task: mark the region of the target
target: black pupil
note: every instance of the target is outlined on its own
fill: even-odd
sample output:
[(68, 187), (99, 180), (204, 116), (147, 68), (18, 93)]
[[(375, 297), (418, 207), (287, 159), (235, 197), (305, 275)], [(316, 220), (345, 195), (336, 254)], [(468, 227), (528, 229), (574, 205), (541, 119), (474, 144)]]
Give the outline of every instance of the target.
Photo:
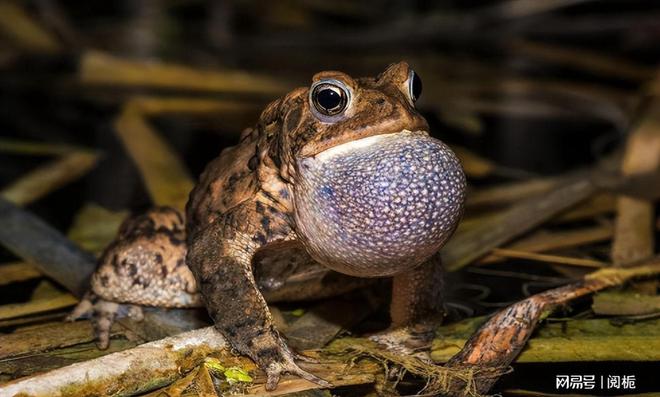
[(322, 107), (327, 110), (332, 110), (338, 107), (341, 103), (342, 99), (340, 94), (334, 90), (329, 88), (319, 90), (317, 94), (317, 103)]
[(412, 81), (411, 90), (413, 100), (417, 100), (421, 96), (422, 90), (422, 82), (417, 73), (413, 72), (412, 73)]

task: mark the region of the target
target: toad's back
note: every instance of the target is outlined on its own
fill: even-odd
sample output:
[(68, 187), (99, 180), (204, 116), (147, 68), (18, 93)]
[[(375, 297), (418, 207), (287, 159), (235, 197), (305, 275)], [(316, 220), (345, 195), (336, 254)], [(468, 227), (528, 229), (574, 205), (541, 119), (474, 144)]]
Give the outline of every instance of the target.
[(193, 234), (195, 229), (202, 228), (214, 221), (218, 217), (246, 201), (252, 199), (258, 189), (255, 167), (257, 147), (257, 133), (251, 129), (243, 134), (238, 145), (224, 149), (220, 155), (209, 163), (201, 175), (198, 183), (191, 192), (186, 210), (186, 222), (188, 234)]

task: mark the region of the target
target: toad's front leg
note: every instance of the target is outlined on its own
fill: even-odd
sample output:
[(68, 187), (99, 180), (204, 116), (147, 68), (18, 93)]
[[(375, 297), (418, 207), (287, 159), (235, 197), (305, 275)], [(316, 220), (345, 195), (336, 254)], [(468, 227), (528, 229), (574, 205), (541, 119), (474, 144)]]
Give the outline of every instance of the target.
[(424, 350), (428, 348), (435, 334), (435, 330), (442, 322), (445, 313), (442, 296), (443, 284), (443, 270), (439, 254), (436, 254), (420, 265), (415, 268), (394, 276), (393, 280), (392, 299), (390, 310), (392, 323), (388, 330), (372, 336), (371, 339), (384, 346), (389, 350), (400, 354), (413, 355), (426, 360), (431, 360)]
[(329, 383), (299, 368), (293, 359), (302, 357), (292, 352), (275, 328), (266, 302), (256, 285), (252, 270), (252, 259), (256, 251), (267, 244), (285, 239), (291, 232), (285, 216), (273, 207), (261, 202), (244, 203), (222, 215), (212, 223), (190, 236), (187, 263), (194, 273), (207, 308), (217, 328), (237, 351), (250, 357), (267, 375), (266, 390), (275, 390), (282, 373), (288, 373), (296, 375), (325, 387), (330, 387)]

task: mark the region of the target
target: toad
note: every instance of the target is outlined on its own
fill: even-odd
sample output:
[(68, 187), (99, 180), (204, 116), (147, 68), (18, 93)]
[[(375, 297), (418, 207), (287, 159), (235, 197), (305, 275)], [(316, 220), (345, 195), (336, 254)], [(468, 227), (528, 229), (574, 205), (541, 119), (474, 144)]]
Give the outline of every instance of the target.
[[(267, 390), (275, 389), (283, 373), (293, 374), (326, 387), (329, 383), (301, 369), (295, 361), (307, 359), (291, 350), (274, 325), (266, 301), (309, 299), (341, 293), (358, 285), (361, 279), (392, 277), (391, 327), (405, 326), (442, 311), (440, 274), (442, 270), (436, 254), (454, 231), (462, 213), (466, 188), (464, 174), (458, 159), (446, 145), (430, 136), (427, 122), (414, 107), (422, 91), (421, 79), (405, 62), (391, 65), (376, 78), (353, 78), (341, 72), (328, 71), (315, 74), (309, 87), (299, 88), (266, 106), (256, 126), (243, 132), (238, 145), (226, 149), (207, 166), (189, 197), (184, 217), (172, 208), (157, 208), (124, 222), (115, 241), (104, 252), (91, 282), (91, 290), (70, 315), (71, 320), (84, 316), (92, 316), (101, 348), (107, 347), (110, 326), (119, 312), (141, 318), (141, 306), (182, 307), (205, 305), (217, 328), (236, 351), (248, 356), (267, 374)], [(292, 290), (290, 275), (303, 268), (327, 269), (322, 278), (312, 283), (297, 280)]]

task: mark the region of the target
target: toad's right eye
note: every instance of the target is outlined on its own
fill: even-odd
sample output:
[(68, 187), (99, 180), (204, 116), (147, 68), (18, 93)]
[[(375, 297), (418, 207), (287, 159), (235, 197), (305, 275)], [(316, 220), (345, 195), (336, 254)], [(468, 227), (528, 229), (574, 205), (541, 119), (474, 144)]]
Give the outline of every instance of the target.
[(347, 107), (349, 99), (349, 93), (346, 87), (338, 81), (320, 81), (312, 86), (310, 97), (312, 104), (319, 113), (328, 116), (333, 116), (342, 113)]

